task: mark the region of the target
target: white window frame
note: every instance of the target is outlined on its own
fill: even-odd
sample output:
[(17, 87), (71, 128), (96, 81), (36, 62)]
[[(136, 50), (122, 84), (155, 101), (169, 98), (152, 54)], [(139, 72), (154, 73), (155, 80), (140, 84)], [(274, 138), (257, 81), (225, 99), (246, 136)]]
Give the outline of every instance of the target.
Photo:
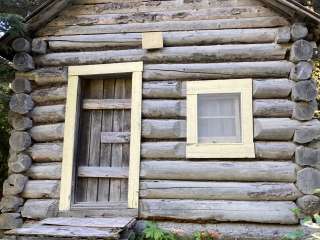
[[(191, 81), (187, 83), (187, 141), (186, 154), (187, 158), (254, 158), (255, 154), (253, 136), (253, 122), (252, 99), (252, 79), (228, 79), (224, 80)], [(227, 94), (229, 93), (239, 93), (240, 97), (241, 142), (235, 142), (199, 143), (198, 140), (198, 94)]]
[(59, 211), (66, 211), (71, 210), (73, 185), (74, 177), (73, 177), (75, 162), (75, 154), (78, 128), (79, 108), (79, 100), (80, 77), (84, 76), (110, 74), (132, 73), (131, 121), (130, 152), (129, 168), (128, 191), (128, 208), (138, 208), (139, 194), (140, 153), (141, 137), (141, 117), (142, 95), (142, 80), (143, 62), (128, 62), (126, 63), (103, 64), (95, 65), (90, 65), (70, 66), (68, 69), (68, 82), (66, 106), (63, 151), (63, 157), (62, 166)]

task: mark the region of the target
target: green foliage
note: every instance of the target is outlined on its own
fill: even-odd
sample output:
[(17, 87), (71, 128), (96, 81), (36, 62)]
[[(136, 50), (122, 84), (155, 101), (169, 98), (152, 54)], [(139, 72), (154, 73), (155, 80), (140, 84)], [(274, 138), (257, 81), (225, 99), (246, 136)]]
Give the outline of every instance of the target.
[[(312, 77), (316, 82), (317, 84), (318, 95), (317, 98), (318, 105), (319, 107), (320, 99), (320, 61), (314, 61), (314, 69)], [(320, 118), (320, 111), (318, 110), (317, 112), (316, 110), (315, 117)]]
[(220, 234), (214, 231), (209, 231), (211, 232), (205, 231), (198, 231), (193, 234), (194, 240), (218, 240), (220, 238)]
[(297, 230), (292, 232), (291, 232), (285, 235), (282, 239), (283, 240), (299, 240), (303, 239), (304, 235), (305, 235), (303, 231), (299, 230)]
[(146, 227), (143, 232), (143, 239), (152, 240), (176, 240), (177, 238), (173, 233), (162, 230), (164, 229), (159, 228), (157, 224), (154, 222), (146, 222)]

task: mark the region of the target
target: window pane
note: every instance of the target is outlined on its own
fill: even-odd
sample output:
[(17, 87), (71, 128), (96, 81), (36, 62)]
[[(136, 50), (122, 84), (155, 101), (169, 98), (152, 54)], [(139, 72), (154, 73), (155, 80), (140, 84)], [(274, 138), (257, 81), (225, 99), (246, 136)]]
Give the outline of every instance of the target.
[(202, 94), (198, 96), (198, 137), (199, 142), (241, 142), (240, 129), (240, 94)]

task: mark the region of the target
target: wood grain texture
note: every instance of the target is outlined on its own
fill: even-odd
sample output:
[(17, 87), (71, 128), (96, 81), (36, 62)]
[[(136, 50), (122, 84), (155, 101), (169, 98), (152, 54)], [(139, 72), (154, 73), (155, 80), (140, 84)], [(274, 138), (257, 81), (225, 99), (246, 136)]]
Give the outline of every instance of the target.
[(59, 66), (63, 65), (96, 64), (123, 62), (143, 61), (146, 63), (171, 63), (206, 62), (237, 61), (278, 60), (284, 60), (287, 49), (287, 47), (276, 44), (241, 44), (237, 45), (222, 45), (179, 47), (169, 47), (163, 48), (157, 51), (149, 51), (142, 49), (117, 50), (84, 52), (74, 52), (52, 53), (40, 56), (35, 58), (35, 62), (40, 66)]
[(131, 100), (129, 99), (84, 99), (83, 102), (83, 109), (90, 110), (97, 110), (116, 109), (130, 109), (131, 107)]
[(302, 195), (297, 189), (293, 183), (272, 183), (262, 182), (260, 183), (256, 182), (252, 183), (228, 182), (223, 182), (179, 181), (162, 180), (148, 181), (146, 180), (141, 182), (140, 187), (140, 198), (147, 199), (186, 199), (219, 200), (237, 200), (256, 201), (260, 200), (277, 201), (286, 201), (295, 200)]
[(128, 168), (120, 167), (79, 167), (78, 170), (78, 177), (95, 178), (128, 178)]
[(144, 80), (166, 80), (170, 79), (181, 80), (194, 80), (217, 79), (240, 78), (249, 77), (256, 78), (263, 77), (268, 78), (277, 77), (275, 78), (287, 77), (293, 66), (292, 63), (285, 61), (270, 61), (268, 62), (259, 62), (219, 63), (186, 64), (146, 64), (144, 67), (144, 71), (143, 76)]
[(101, 132), (101, 143), (128, 143), (130, 138), (130, 132)]
[[(159, 219), (163, 218), (175, 220), (185, 220), (220, 221), (224, 222), (229, 221), (239, 221), (264, 223), (297, 224), (298, 220), (294, 213), (291, 210), (296, 207), (295, 202), (285, 202), (263, 201), (252, 202), (240, 201), (222, 201), (176, 200), (166, 200), (162, 199), (156, 200), (147, 199), (139, 201), (141, 205), (140, 214), (141, 218)], [(263, 215), (259, 214), (263, 211)]]
[(104, 25), (82, 26), (69, 26), (65, 28), (55, 27), (48, 27), (41, 30), (37, 32), (37, 36), (62, 35), (96, 34), (109, 33), (120, 33), (141, 32), (164, 31), (201, 30), (233, 29), (250, 28), (255, 28), (280, 27), (288, 25), (288, 21), (282, 17), (274, 16), (276, 17), (241, 18), (243, 19), (229, 19), (190, 21), (169, 21), (153, 23), (135, 23), (119, 25)]
[(246, 162), (242, 161), (216, 161), (212, 162), (196, 161), (153, 161), (143, 161), (141, 164), (141, 178), (145, 179), (182, 180), (201, 180), (224, 181), (252, 181), (259, 182), (257, 181), (276, 182), (295, 182), (297, 165), (289, 162), (278, 162), (266, 161), (260, 162), (252, 161)]
[[(290, 35), (288, 26), (281, 28), (272, 28), (250, 29), (235, 29), (213, 30), (188, 31), (172, 32), (163, 32), (164, 46), (168, 47), (173, 46), (205, 45), (218, 44), (256, 43), (273, 43), (276, 39), (278, 43), (285, 43), (289, 41)], [(53, 36), (42, 38), (47, 40), (52, 51), (68, 51), (84, 49), (89, 49), (96, 50), (101, 49), (124, 48), (130, 48), (134, 47), (139, 48), (141, 47), (141, 34), (137, 33), (126, 33), (122, 34), (102, 34), (90, 35), (89, 39), (87, 35), (57, 36)]]

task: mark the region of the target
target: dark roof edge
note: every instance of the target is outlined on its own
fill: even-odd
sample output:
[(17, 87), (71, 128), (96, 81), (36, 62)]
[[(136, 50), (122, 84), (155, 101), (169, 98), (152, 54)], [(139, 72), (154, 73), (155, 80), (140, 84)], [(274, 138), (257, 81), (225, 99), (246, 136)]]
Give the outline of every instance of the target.
[(285, 8), (289, 9), (295, 13), (299, 15), (309, 19), (312, 22), (318, 24), (320, 24), (320, 14), (311, 10), (305, 6), (298, 2), (294, 0), (260, 0), (264, 3), (282, 11), (283, 13), (288, 14), (288, 13), (283, 11), (283, 8)]

